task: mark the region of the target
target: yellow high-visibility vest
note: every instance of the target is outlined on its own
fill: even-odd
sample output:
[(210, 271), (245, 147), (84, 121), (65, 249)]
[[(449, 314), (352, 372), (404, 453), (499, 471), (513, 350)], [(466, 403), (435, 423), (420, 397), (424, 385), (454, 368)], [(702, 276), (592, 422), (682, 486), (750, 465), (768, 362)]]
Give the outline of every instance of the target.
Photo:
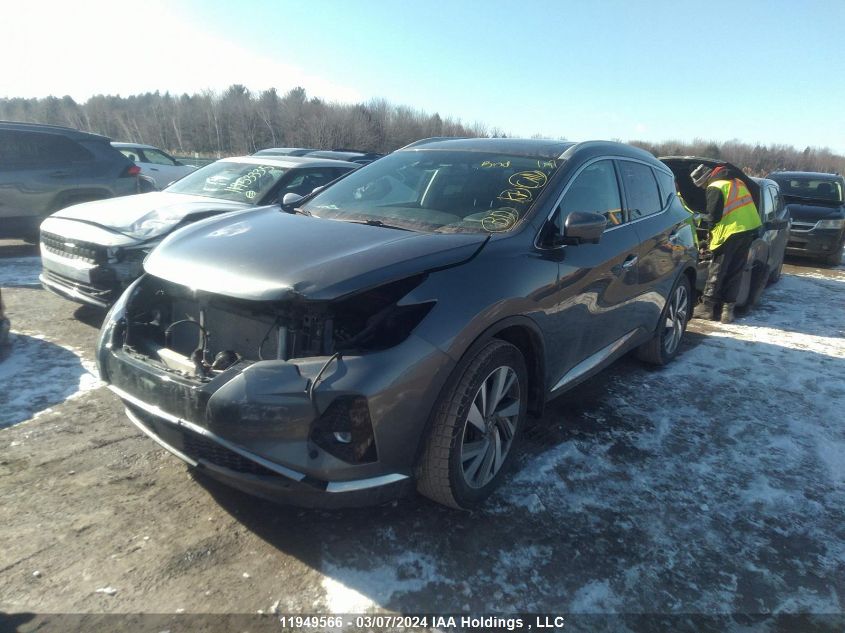
[(698, 225), (697, 224), (694, 217), (697, 214), (687, 204), (683, 198), (680, 192), (676, 192), (677, 197), (685, 211), (689, 213), (691, 217), (688, 221), (688, 223), (692, 229), (693, 238), (695, 246), (698, 247), (699, 245), (699, 240), (697, 232)]
[(745, 184), (739, 178), (730, 180), (716, 180), (707, 187), (716, 187), (721, 191), (724, 201), (724, 205), (721, 219), (711, 228), (710, 251), (715, 250), (725, 242), (731, 235), (756, 229), (762, 225), (758, 211), (751, 195)]

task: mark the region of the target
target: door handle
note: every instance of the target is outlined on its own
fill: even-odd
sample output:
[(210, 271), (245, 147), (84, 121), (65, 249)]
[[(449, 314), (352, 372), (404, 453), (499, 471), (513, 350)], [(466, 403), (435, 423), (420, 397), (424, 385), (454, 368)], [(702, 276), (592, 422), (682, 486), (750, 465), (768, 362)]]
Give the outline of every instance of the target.
[(628, 270), (632, 268), (636, 264), (638, 260), (638, 255), (629, 255), (621, 265), (622, 270)]
[(51, 173), (50, 176), (56, 178), (63, 178), (71, 176), (71, 172), (63, 170), (59, 170)]
[(623, 262), (612, 267), (611, 271), (615, 276), (619, 276), (630, 271), (634, 265), (638, 262), (638, 256), (632, 254), (627, 257)]
[(151, 167), (150, 170), (153, 171), (159, 171), (159, 169), (154, 167)]

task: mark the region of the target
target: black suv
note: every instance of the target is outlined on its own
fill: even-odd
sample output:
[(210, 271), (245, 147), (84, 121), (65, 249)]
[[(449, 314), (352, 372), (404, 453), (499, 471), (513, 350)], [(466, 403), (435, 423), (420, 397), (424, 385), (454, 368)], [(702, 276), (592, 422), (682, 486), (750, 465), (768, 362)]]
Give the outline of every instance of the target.
[(778, 183), (792, 217), (792, 224), (786, 250), (787, 254), (816, 258), (825, 264), (835, 266), (841, 262), (845, 243), (845, 205), (842, 200), (845, 190), (845, 178), (837, 174), (809, 172), (776, 171), (766, 177)]
[(40, 223), (48, 215), (71, 204), (137, 193), (139, 189), (139, 167), (111, 146), (107, 137), (58, 126), (0, 121), (0, 235), (33, 238), (37, 236)]
[(547, 400), (573, 387), (630, 350), (649, 363), (666, 364), (676, 355), (690, 314), (697, 253), (688, 215), (676, 195), (672, 171), (647, 152), (620, 143), (505, 139), (440, 139), (418, 142), (367, 165), (322, 190), (282, 207), (262, 207), (198, 221), (171, 234), (144, 262), (146, 274), (125, 291), (105, 319), (96, 351), (102, 378), (124, 402), (131, 421), (187, 463), (250, 493), (307, 505), (338, 505), (379, 501), (415, 487), (426, 496), (453, 507), (470, 507), (485, 498), (500, 482), (528, 414), (540, 415)]

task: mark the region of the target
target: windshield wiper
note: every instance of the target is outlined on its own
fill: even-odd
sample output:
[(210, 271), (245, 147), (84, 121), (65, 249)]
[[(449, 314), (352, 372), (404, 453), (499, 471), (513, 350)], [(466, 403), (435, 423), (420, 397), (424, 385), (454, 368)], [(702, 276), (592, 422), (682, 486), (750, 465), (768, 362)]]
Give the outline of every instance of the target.
[(287, 207), (283, 205), (279, 208), (286, 213), (294, 215), (297, 214), (306, 216), (311, 217), (315, 217), (311, 212), (304, 209), (300, 207)]
[(363, 224), (385, 228), (407, 231), (415, 232), (414, 230), (409, 228), (391, 224), (384, 223), (383, 221), (375, 219), (369, 219), (365, 220), (342, 220), (351, 223)]

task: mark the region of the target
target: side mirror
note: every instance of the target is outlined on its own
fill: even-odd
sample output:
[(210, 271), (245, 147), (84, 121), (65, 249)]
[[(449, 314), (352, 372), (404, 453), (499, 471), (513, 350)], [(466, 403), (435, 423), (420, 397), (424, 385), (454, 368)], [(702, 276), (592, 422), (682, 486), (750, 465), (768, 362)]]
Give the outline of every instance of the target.
[(607, 223), (607, 218), (603, 215), (598, 213), (573, 211), (567, 217), (564, 223), (563, 243), (568, 244), (575, 245), (583, 243), (598, 243)]
[(281, 206), (284, 207), (291, 206), (302, 200), (304, 196), (291, 192), (289, 192), (284, 194), (280, 201)]

